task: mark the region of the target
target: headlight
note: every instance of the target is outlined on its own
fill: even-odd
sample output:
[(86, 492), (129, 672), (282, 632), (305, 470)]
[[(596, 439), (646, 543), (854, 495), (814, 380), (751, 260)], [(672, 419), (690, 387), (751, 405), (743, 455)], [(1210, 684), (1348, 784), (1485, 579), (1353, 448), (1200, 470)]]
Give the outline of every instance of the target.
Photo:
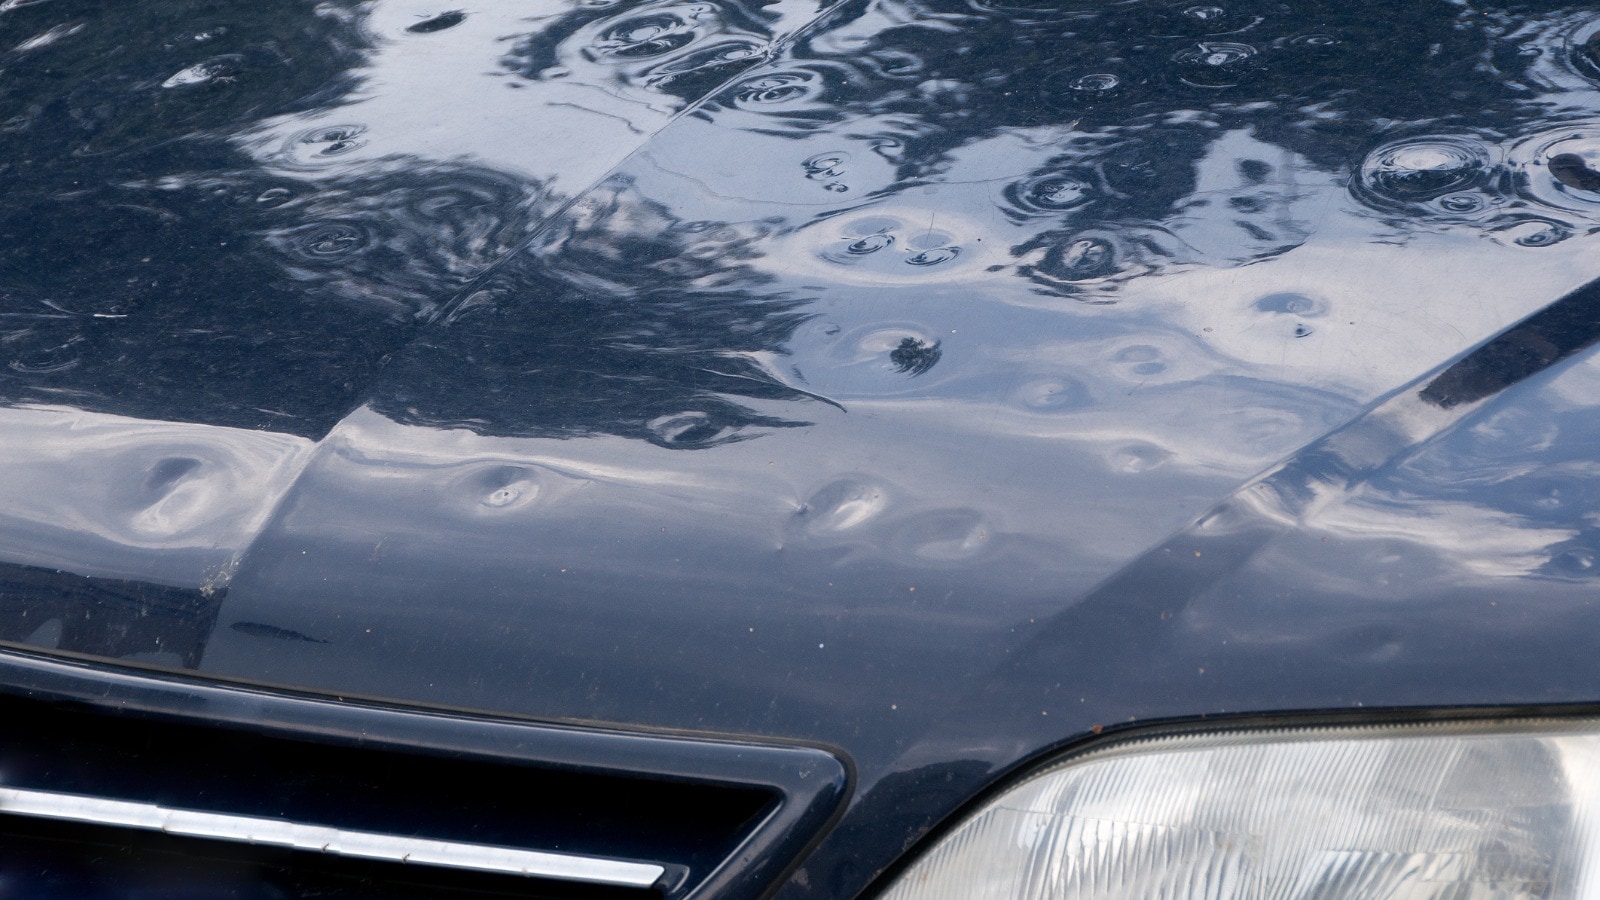
[(1561, 898), (1600, 897), (1600, 722), (1584, 720), (1260, 731), (1148, 739), (1079, 755), (1043, 768), (983, 805), (925, 852), (888, 889), (882, 900), (1089, 898)]

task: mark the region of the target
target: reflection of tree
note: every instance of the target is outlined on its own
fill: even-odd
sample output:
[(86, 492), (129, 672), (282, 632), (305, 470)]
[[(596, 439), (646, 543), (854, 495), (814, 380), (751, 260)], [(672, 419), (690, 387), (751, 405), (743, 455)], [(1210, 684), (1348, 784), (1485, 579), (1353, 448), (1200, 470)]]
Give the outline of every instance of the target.
[[(794, 422), (749, 411), (749, 400), (800, 398), (757, 360), (781, 346), (800, 318), (795, 301), (740, 292), (759, 282), (741, 263), (769, 227), (676, 222), (657, 208), (567, 230), (568, 255), (558, 266), (524, 254), (437, 322), (440, 313), (498, 260), (527, 241), (545, 208), (538, 185), (469, 164), (393, 159), (300, 177), (259, 168), (235, 141), (266, 120), (335, 107), (350, 90), (362, 60), (356, 3), (248, 4), (234, 0), (159, 3), (29, 4), (1, 10), (9, 34), (38, 34), (4, 58), (0, 95), (12, 117), (0, 124), (0, 176), (7, 185), (0, 220), (0, 404), (62, 404), (125, 416), (322, 436), (359, 403), (389, 357), (402, 353), (378, 395), (379, 406), (408, 421), (473, 427), (496, 434), (623, 434), (678, 447), (706, 446)], [(79, 652), (197, 666), (225, 591), (221, 583), (166, 585), (0, 562), (0, 637)], [(338, 125), (295, 136), (282, 155), (336, 156), (361, 140), (361, 126)], [(259, 625), (255, 635), (295, 640), (294, 633)]]
[[(1291, 164), (1345, 174), (1402, 123), (1430, 129), (1516, 130), (1544, 113), (1519, 81), (1532, 64), (1506, 30), (1506, 17), (1442, 4), (1414, 4), (1376, 16), (1357, 5), (1327, 0), (1286, 6), (1257, 0), (1217, 7), (1194, 3), (1028, 4), (959, 0), (909, 1), (891, 16), (880, 3), (842, 6), (827, 27), (801, 41), (792, 63), (754, 74), (715, 97), (699, 115), (782, 139), (829, 131), (870, 132), (875, 149), (899, 163), (891, 194), (946, 176), (959, 149), (1000, 134), (1067, 125), (1058, 152), (1003, 190), (1009, 219), (1037, 229), (1011, 250), (1025, 261), (1017, 269), (1042, 290), (1084, 291), (1087, 284), (1113, 285), (1176, 260), (1207, 261), (1170, 231), (1173, 222), (1211, 204), (1241, 236), (1213, 251), (1213, 263), (1249, 262), (1284, 252), (1307, 234), (1286, 208), (1297, 200)], [(624, 434), (675, 446), (702, 446), (742, 436), (748, 427), (780, 424), (751, 412), (738, 400), (810, 397), (763, 361), (784, 345), (800, 314), (795, 301), (767, 292), (738, 259), (758, 251), (759, 224), (713, 248), (704, 234), (738, 231), (734, 225), (690, 225), (613, 185), (590, 199), (599, 212), (579, 210), (548, 247), (503, 269), (442, 329), (429, 332), (398, 365), (376, 404), (402, 421), (520, 435)], [(519, 45), (506, 62), (529, 78), (561, 77), (577, 61), (616, 66), (621, 80), (646, 84), (664, 61), (704, 42), (695, 15), (730, 16), (723, 7), (648, 4), (567, 22)], [(1197, 169), (1223, 135), (1236, 135), (1228, 195), (1208, 196)], [(920, 374), (938, 361), (937, 344), (897, 346), (889, 360), (902, 374)], [(448, 375), (450, 360), (473, 364)]]
[(4, 164), (25, 186), (68, 185), (82, 178), (108, 179), (129, 173), (210, 168), (229, 155), (222, 139), (266, 116), (309, 110), (337, 101), (355, 85), (349, 71), (360, 62), (364, 51), (353, 21), (358, 3), (297, 0), (272, 5), (194, 0), (139, 5), (103, 0), (83, 4), (23, 3), (4, 11), (9, 43), (20, 36), (35, 35), (7, 55), (0, 105), (14, 114), (0, 131)]
[[(535, 186), (480, 168), (389, 162), (357, 175), (301, 180), (263, 173), (232, 141), (264, 118), (330, 106), (355, 83), (350, 70), (361, 61), (354, 6), (298, 4), (294, 10), (252, 4), (179, 3), (76, 6), (64, 25), (56, 4), (29, 5), (7, 12), (8, 22), (61, 36), (20, 56), (1, 89), (23, 112), (0, 133), (9, 191), (0, 215), (0, 341), (7, 347), (0, 392), (6, 402), (65, 404), (128, 415), (320, 435), (352, 408), (384, 357), (410, 341), (416, 326), (483, 269), (526, 238)], [(324, 153), (338, 149), (320, 134)]]
[[(0, 211), (0, 327), (8, 364), (0, 372), (0, 396), (8, 402), (62, 403), (135, 415), (312, 433), (322, 430), (350, 403), (346, 381), (372, 357), (373, 318), (348, 309), (313, 307), (272, 286), (278, 268), (257, 246), (263, 193), (276, 186), (260, 176), (236, 175), (249, 163), (227, 139), (265, 115), (291, 112), (331, 102), (352, 86), (348, 71), (361, 58), (354, 27), (337, 5), (273, 5), (181, 1), (172, 3), (32, 4), (7, 11), (8, 33), (58, 34), (39, 47), (11, 52), (0, 94), (9, 108), (21, 111), (0, 133), (8, 195)], [(314, 355), (290, 351), (315, 346)]]
[[(266, 119), (336, 107), (355, 85), (364, 56), (358, 4), (296, 4), (293, 9), (181, 1), (174, 4), (102, 4), (97, 8), (28, 5), (6, 12), (8, 26), (46, 36), (8, 60), (3, 94), (20, 113), (0, 133), (0, 165), (11, 183), (0, 217), (0, 333), (8, 363), (0, 372), (0, 402), (63, 404), (133, 416), (321, 435), (357, 404), (387, 359), (426, 335), (395, 367), (415, 380), (382, 396), (429, 395), (407, 405), (431, 409), (440, 422), (469, 418), (494, 431), (578, 434), (601, 431), (638, 435), (679, 447), (733, 440), (745, 426), (788, 422), (755, 415), (727, 397), (797, 397), (749, 354), (775, 350), (798, 320), (792, 302), (738, 295), (730, 285), (750, 278), (733, 264), (755, 235), (725, 240), (724, 229), (687, 225), (657, 239), (617, 225), (575, 232), (560, 273), (523, 259), (476, 292), (451, 324), (432, 324), (438, 313), (496, 261), (527, 240), (540, 216), (540, 186), (471, 165), (391, 159), (336, 171), (321, 165), (361, 141), (361, 125), (327, 127), (295, 137), (283, 152), (292, 166), (311, 153), (323, 170), (301, 178), (256, 167), (235, 141)], [(650, 89), (680, 91), (753, 63), (775, 15), (728, 4), (644, 4), (598, 10), (576, 7), (521, 44), (515, 54), (536, 78), (563, 53), (598, 55), (625, 79), (641, 74)], [(468, 360), (429, 355), (489, 318), (482, 301), (522, 277), (500, 327), (519, 340)]]
[[(575, 69), (586, 70), (584, 81), (592, 79), (613, 89), (656, 91), (692, 101), (700, 98), (730, 78), (758, 63), (771, 39), (777, 12), (747, 8), (736, 0), (665, 2), (610, 4), (574, 11), (551, 25), (523, 38), (502, 61), (506, 68), (532, 81), (572, 77)], [(596, 76), (595, 69), (611, 69), (609, 78)]]
[(895, 349), (890, 354), (890, 360), (899, 372), (915, 376), (924, 374), (932, 369), (942, 356), (939, 341), (929, 343), (910, 336), (902, 339)]
[[(1025, 0), (906, 0), (891, 4), (847, 4), (835, 12), (829, 27), (802, 39), (788, 68), (747, 79), (719, 96), (707, 113), (762, 112), (762, 132), (785, 135), (876, 130), (876, 146), (899, 165), (890, 194), (933, 181), (1011, 174), (1007, 216), (1037, 221), (1036, 240), (1013, 250), (1031, 260), (1024, 275), (1055, 285), (1107, 278), (1134, 260), (1182, 256), (1149, 230), (1205, 209), (1240, 232), (1236, 249), (1199, 261), (1230, 265), (1279, 254), (1306, 237), (1299, 226), (1284, 226), (1299, 166), (1343, 178), (1380, 144), (1403, 135), (1468, 130), (1498, 138), (1516, 135), (1551, 115), (1551, 98), (1536, 68), (1568, 63), (1550, 59), (1565, 52), (1551, 27), (1580, 14), (1568, 4), (1521, 3), (1491, 8), (1440, 2), (1375, 7), (1338, 0), (1126, 3), (1072, 4)], [(1027, 173), (953, 172), (960, 149), (1005, 134), (1029, 134), (1040, 142), (1054, 128), (1056, 151)], [(1201, 193), (1197, 167), (1222, 135), (1248, 135), (1270, 154), (1240, 156), (1232, 197)], [(1401, 226), (1418, 227), (1418, 210), (1406, 206)]]
[(836, 85), (831, 99), (847, 99), (841, 111), (903, 116), (912, 123), (905, 154), (908, 178), (937, 165), (951, 148), (1004, 129), (1066, 124), (1102, 140), (1099, 152), (1126, 215), (1160, 216), (1184, 190), (1184, 166), (1173, 164), (1172, 155), (1191, 160), (1216, 132), (1245, 128), (1330, 170), (1345, 169), (1399, 124), (1514, 128), (1537, 114), (1524, 78), (1537, 57), (1524, 54), (1511, 26), (1521, 17), (1564, 10), (1564, 3), (1527, 3), (1477, 12), (1466, 4), (1426, 3), (1373, 7), (1330, 0), (1292, 3), (1250, 0), (1214, 6), (1189, 2), (1076, 4), (919, 0), (904, 26), (875, 31), (866, 51), (818, 52), (828, 33), (812, 40), (802, 57), (849, 65), (861, 80), (852, 85)]
[(751, 411), (747, 400), (799, 400), (813, 397), (768, 369), (761, 357), (777, 353), (804, 318), (801, 300), (758, 290), (767, 279), (746, 265), (756, 243), (772, 231), (772, 223), (684, 222), (659, 205), (640, 200), (624, 183), (614, 181), (596, 191), (545, 240), (547, 250), (520, 255), (497, 272), (435, 328), (428, 329), (393, 366), (372, 400), (377, 409), (403, 422), (442, 427), (465, 427), (485, 433), (568, 437), (599, 433), (641, 438), (667, 447), (696, 448), (742, 439), (760, 429), (800, 423)]
[(524, 236), (525, 186), (492, 173), (458, 168), (337, 180), (311, 187), (248, 171), (94, 185), (66, 196), (34, 196), (0, 210), (0, 232), (28, 236), (0, 251), (8, 367), (0, 372), (0, 391), (8, 402), (58, 403), (135, 416), (320, 435), (351, 408), (385, 354), (399, 350), (433, 309)]
[(380, 171), (318, 185), (319, 190), (296, 192), (289, 186), (259, 196), (271, 196), (276, 210), (259, 218), (282, 271), (311, 302), (342, 304), (374, 313), (385, 312), (393, 322), (425, 322), (471, 279), (528, 239), (537, 197), (534, 186), (490, 170), (460, 164), (419, 167), (414, 171)]
[[(577, 214), (555, 230), (546, 250), (514, 259), (482, 285), (474, 280), (533, 233), (538, 187), (473, 166), (382, 160), (356, 175), (299, 179), (262, 172), (231, 141), (264, 120), (339, 103), (363, 57), (356, 6), (298, 4), (290, 14), (235, 2), (23, 6), (5, 13), (17, 32), (39, 35), (10, 54), (0, 93), (18, 113), (0, 129), (0, 164), (10, 184), (0, 219), (0, 341), (8, 352), (0, 389), (5, 402), (67, 403), (111, 412), (321, 435), (353, 406), (388, 357), (398, 355), (377, 405), (407, 422), (466, 425), (495, 433), (631, 435), (675, 446), (701, 446), (741, 436), (746, 427), (789, 423), (752, 412), (747, 401), (810, 397), (771, 364), (801, 318), (800, 302), (767, 289), (744, 261), (774, 224), (692, 224), (619, 191), (605, 215)], [(1542, 111), (1519, 80), (1533, 64), (1504, 25), (1536, 5), (1493, 14), (1447, 4), (1407, 4), (1375, 16), (1358, 5), (1322, 0), (1291, 8), (1256, 0), (1216, 7), (1186, 3), (1040, 4), (937, 0), (879, 20), (865, 40), (833, 46), (829, 38), (869, 20), (866, 4), (841, 7), (830, 26), (800, 45), (802, 62), (737, 84), (707, 108), (759, 110), (767, 134), (809, 133), (868, 118), (893, 123), (880, 148), (900, 163), (894, 192), (939, 176), (960, 147), (1007, 131), (1072, 124), (1057, 154), (1002, 191), (1013, 221), (1038, 223), (1020, 271), (1046, 289), (1144, 271), (1126, 259), (1177, 254), (1161, 225), (1201, 203), (1223, 203), (1253, 240), (1232, 262), (1278, 253), (1294, 239), (1260, 225), (1282, 162), (1241, 157), (1235, 196), (1196, 199), (1196, 165), (1221, 134), (1249, 134), (1330, 172), (1348, 171), (1399, 123), (1513, 132)], [(750, 62), (745, 52), (770, 38), (770, 11), (725, 3), (646, 4), (573, 11), (517, 44), (505, 63), (535, 81), (584, 59), (634, 86), (697, 85), (690, 71), (721, 79)], [(890, 362), (909, 375), (937, 361), (935, 346), (898, 348)], [(328, 155), (360, 133), (305, 136)], [(1589, 170), (1565, 164), (1553, 175), (1569, 187)], [(448, 323), (433, 323), (452, 298), (468, 293)]]

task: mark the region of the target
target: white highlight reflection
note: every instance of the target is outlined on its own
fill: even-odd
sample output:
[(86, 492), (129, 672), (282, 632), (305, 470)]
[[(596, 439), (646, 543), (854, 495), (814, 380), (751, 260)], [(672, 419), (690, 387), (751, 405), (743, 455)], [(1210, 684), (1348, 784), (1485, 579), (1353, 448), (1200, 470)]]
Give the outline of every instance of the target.
[(44, 791), (0, 788), (0, 813), (57, 820), (124, 827), (167, 834), (287, 848), (354, 858), (640, 888), (649, 888), (666, 873), (662, 865), (347, 830), (267, 818), (220, 814), (169, 808), (158, 805)]
[(162, 422), (55, 407), (0, 408), (0, 432), (6, 436), (8, 458), (0, 473), (0, 561), (69, 571), (77, 575), (143, 579), (181, 587), (221, 587), (233, 556), (248, 545), (299, 472), (314, 444), (294, 435), (180, 422)]

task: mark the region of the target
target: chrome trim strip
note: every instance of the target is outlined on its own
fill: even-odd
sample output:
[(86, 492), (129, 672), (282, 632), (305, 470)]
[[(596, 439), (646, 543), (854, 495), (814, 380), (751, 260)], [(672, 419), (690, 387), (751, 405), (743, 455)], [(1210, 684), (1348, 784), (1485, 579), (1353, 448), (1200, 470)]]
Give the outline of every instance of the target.
[(159, 805), (53, 792), (0, 787), (0, 813), (162, 832), (167, 834), (282, 847), (357, 858), (649, 889), (667, 872), (663, 865), (355, 831), (265, 818), (166, 808)]

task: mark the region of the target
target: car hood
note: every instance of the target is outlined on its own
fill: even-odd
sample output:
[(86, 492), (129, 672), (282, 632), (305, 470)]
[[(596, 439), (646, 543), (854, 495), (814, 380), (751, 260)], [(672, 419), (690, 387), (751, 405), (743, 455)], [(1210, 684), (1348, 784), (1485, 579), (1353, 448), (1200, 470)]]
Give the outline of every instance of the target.
[(1190, 4), (656, 3), (448, 10), (390, 1), (272, 11), (165, 3), (84, 11), (15, 3), (29, 35), (7, 62), (26, 110), (6, 128), (5, 301), (0, 636), (14, 643), (238, 680), (568, 721), (832, 746), (857, 766), (857, 796), (814, 877), (803, 869), (789, 891), (849, 894), (986, 781), (1050, 749), (1131, 721), (1358, 706), (1524, 705), (1593, 699), (1600, 682), (1577, 639), (1591, 622), (1594, 330), (1600, 133), (1589, 15), (1557, 4), (1521, 5), (1514, 16), (1418, 3), (1375, 17), (1347, 4)]

